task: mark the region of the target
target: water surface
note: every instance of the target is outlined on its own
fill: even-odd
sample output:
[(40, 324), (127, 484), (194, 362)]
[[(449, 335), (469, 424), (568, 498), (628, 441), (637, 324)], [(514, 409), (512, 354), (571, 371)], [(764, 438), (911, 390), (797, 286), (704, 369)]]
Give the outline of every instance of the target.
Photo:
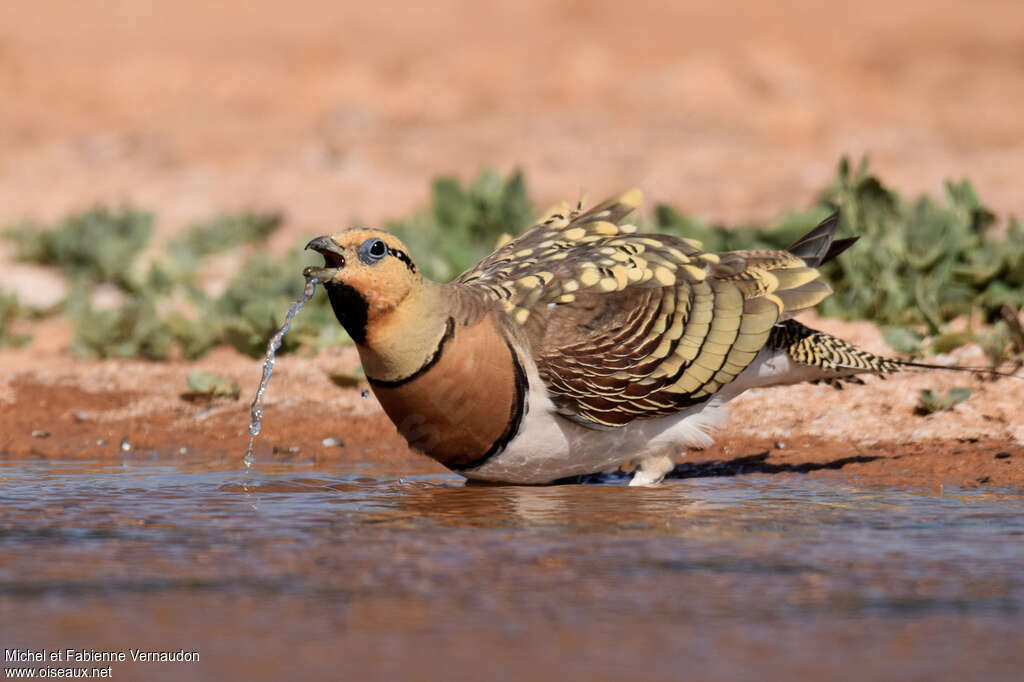
[(1024, 663), (1024, 497), (1018, 490), (918, 492), (857, 489), (790, 474), (691, 478), (644, 490), (609, 484), (530, 487), (466, 486), (458, 476), (400, 478), (387, 471), (300, 462), (260, 461), (247, 472), (238, 461), (127, 458), (123, 461), (0, 461), (0, 639), (4, 647), (183, 648), (201, 652), (198, 664), (113, 664), (113, 679), (510, 679), (668, 680), (673, 679), (1014, 679)]

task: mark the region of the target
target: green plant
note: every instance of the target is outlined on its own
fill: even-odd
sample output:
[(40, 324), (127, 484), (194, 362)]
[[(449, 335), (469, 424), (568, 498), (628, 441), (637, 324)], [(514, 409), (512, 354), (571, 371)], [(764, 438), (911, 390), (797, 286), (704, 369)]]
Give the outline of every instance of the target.
[[(140, 255), (149, 244), (153, 215), (126, 206), (118, 211), (100, 208), (73, 215), (50, 227), (25, 222), (8, 229), (4, 235), (16, 245), (18, 259), (61, 269), (69, 279), (69, 293), (61, 308), (73, 323), (72, 351), (82, 356), (163, 359), (178, 354), (195, 359), (217, 345), (228, 343), (253, 356), (263, 354), (268, 336), (279, 326), (281, 313), (302, 290), (301, 267), (317, 262), (314, 254), (303, 254), (298, 247), (277, 260), (258, 254), (247, 260), (220, 296), (212, 297), (196, 283), (196, 273), (210, 255), (251, 244), (262, 244), (282, 222), (279, 214), (244, 213), (218, 216), (190, 226), (161, 251), (152, 255), (148, 269), (140, 265)], [(324, 297), (317, 297), (286, 339), (283, 351), (348, 342), (343, 330), (328, 318), (334, 318)], [(100, 284), (113, 284), (125, 295), (123, 304), (97, 310), (91, 296)], [(18, 308), (3, 299), (3, 330), (7, 328)]]
[(915, 413), (922, 416), (941, 411), (948, 411), (953, 409), (956, 405), (965, 401), (970, 397), (971, 393), (970, 389), (964, 388), (952, 388), (945, 394), (927, 389), (921, 389), (918, 403), (915, 409)]
[(884, 339), (889, 346), (902, 353), (912, 356), (919, 356), (923, 354), (923, 347), (925, 338), (923, 334), (913, 330), (901, 327), (881, 327), (880, 330)]
[(108, 282), (128, 291), (139, 291), (142, 283), (133, 270), (135, 259), (148, 242), (153, 228), (153, 214), (125, 206), (117, 210), (102, 207), (69, 216), (51, 228), (32, 222), (24, 222), (7, 229), (4, 235), (16, 245), (16, 257), (21, 260), (38, 264), (56, 266), (65, 272), (73, 284)]
[(133, 358), (137, 357), (155, 360), (165, 359), (170, 356), (175, 338), (170, 328), (158, 312), (155, 298), (150, 295), (140, 295), (115, 308), (96, 310), (86, 301), (76, 306), (71, 315), (74, 325), (74, 333), (71, 345), (72, 352), (84, 356)]
[[(640, 229), (672, 233), (701, 240), (708, 251), (786, 247), (831, 212), (841, 210), (840, 236), (860, 236), (858, 244), (822, 269), (835, 292), (820, 308), (827, 315), (876, 321), (893, 348), (913, 356), (945, 352), (976, 338), (995, 362), (1024, 358), (1024, 343), (1017, 318), (1000, 312), (1024, 308), (1024, 225), (1012, 218), (1002, 232), (993, 229), (994, 218), (968, 182), (948, 183), (942, 200), (902, 197), (870, 173), (866, 161), (854, 168), (843, 158), (833, 180), (810, 209), (789, 213), (772, 225), (752, 230), (704, 224), (668, 205), (656, 206), (652, 221)], [(100, 208), (67, 217), (51, 227), (25, 221), (5, 231), (20, 259), (61, 269), (69, 279), (70, 293), (62, 308), (74, 324), (73, 350), (84, 355), (149, 358), (198, 357), (219, 344), (228, 344), (256, 358), (264, 353), (268, 337), (281, 325), (285, 309), (303, 292), (302, 267), (320, 263), (320, 257), (297, 246), (279, 258), (258, 251), (282, 221), (280, 214), (244, 213), (217, 216), (192, 225), (161, 249), (148, 249), (153, 222), (151, 213), (126, 206), (116, 210)], [(441, 281), (450, 280), (492, 251), (498, 241), (527, 227), (533, 214), (523, 175), (484, 170), (468, 184), (446, 176), (433, 181), (429, 206), (387, 226), (401, 237), (425, 274)], [(285, 338), (281, 352), (316, 349), (349, 342), (321, 292), (308, 303)], [(256, 250), (233, 275), (221, 294), (211, 295), (198, 275), (211, 256), (234, 248)], [(11, 297), (0, 297), (0, 342), (9, 339), (14, 317), (25, 314)], [(124, 296), (123, 304), (98, 310), (91, 303), (96, 286), (113, 284)], [(962, 316), (970, 322), (966, 331), (948, 329), (948, 322)], [(983, 334), (974, 333), (977, 320), (989, 323)]]
[(189, 374), (186, 380), (187, 390), (180, 396), (184, 399), (191, 401), (207, 401), (220, 397), (224, 397), (237, 400), (241, 390), (237, 383), (221, 376), (195, 370)]
[(936, 336), (947, 321), (977, 311), (988, 321), (994, 321), (1002, 304), (1021, 305), (1024, 301), (1024, 228), (1013, 218), (1005, 234), (992, 231), (995, 217), (980, 201), (970, 182), (946, 183), (946, 197), (943, 203), (924, 196), (907, 201), (870, 174), (865, 161), (854, 172), (845, 160), (840, 165), (836, 178), (821, 198), (822, 204), (842, 211), (844, 233), (861, 236), (858, 244), (826, 271), (837, 293), (823, 307), (824, 313), (851, 318), (866, 318), (893, 325), (923, 325), (929, 333)]
[(248, 244), (262, 243), (281, 226), (283, 216), (279, 213), (245, 213), (219, 215), (208, 220), (192, 224), (182, 234), (171, 241), (167, 247), (169, 266), (179, 277), (188, 277), (197, 270), (203, 260), (209, 256)]
[(334, 384), (340, 387), (347, 388), (355, 387), (366, 380), (365, 373), (360, 365), (353, 372), (341, 371), (335, 371), (330, 373), (328, 377)]
[(996, 365), (1006, 362), (1015, 363), (1018, 368), (1024, 363), (1024, 331), (1020, 319), (1020, 311), (1012, 306), (1006, 305), (1001, 310), (1002, 319), (989, 329), (977, 335), (977, 340), (991, 360)]
[(527, 196), (526, 182), (518, 170), (506, 178), (492, 170), (483, 170), (469, 185), (463, 186), (456, 178), (446, 177), (435, 179), (432, 185), (430, 206), (403, 220), (393, 220), (387, 228), (399, 236), (415, 256), (419, 265), (427, 275), (440, 281), (450, 280), (490, 253), (503, 235), (516, 235), (529, 225), (534, 212)]
[(29, 341), (31, 337), (14, 333), (14, 327), (18, 318), (22, 316), (22, 309), (15, 293), (0, 290), (0, 347), (7, 346), (21, 346)]

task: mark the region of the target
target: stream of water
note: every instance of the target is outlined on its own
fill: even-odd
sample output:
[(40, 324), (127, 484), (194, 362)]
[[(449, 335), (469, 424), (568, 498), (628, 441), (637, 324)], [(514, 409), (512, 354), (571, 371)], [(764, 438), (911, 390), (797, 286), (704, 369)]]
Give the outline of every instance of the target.
[(260, 434), (262, 426), (263, 407), (262, 400), (274, 368), (276, 354), (280, 347), (284, 337), (291, 327), (292, 321), (305, 304), (311, 299), (315, 292), (316, 286), (319, 281), (316, 277), (307, 276), (304, 290), (302, 296), (290, 305), (286, 312), (284, 323), (271, 337), (268, 343), (262, 370), (261, 380), (250, 407), (250, 419), (249, 432), (250, 436), (246, 453), (243, 461), (247, 468), (251, 467), (254, 461), (255, 438)]

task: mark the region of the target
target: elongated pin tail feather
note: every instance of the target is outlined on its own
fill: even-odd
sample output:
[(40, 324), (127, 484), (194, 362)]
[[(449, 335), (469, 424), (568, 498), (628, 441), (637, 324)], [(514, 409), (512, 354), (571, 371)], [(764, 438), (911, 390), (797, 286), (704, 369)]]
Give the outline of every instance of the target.
[(969, 367), (954, 365), (943, 365), (895, 359), (888, 359), (892, 362), (903, 367), (934, 370), (943, 370), (954, 371), (1022, 380), (1024, 380), (1024, 376), (1004, 372), (991, 368), (973, 367)]

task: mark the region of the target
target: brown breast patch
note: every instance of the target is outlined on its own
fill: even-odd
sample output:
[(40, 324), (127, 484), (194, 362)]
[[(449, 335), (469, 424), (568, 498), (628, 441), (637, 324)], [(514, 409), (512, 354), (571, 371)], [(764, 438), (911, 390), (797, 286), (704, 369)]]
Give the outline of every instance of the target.
[(470, 326), (454, 325), (441, 343), (429, 367), (397, 385), (370, 382), (383, 408), (410, 446), (425, 453), (452, 469), (464, 469), (474, 467), (501, 451), (518, 430), (525, 408), (526, 381), (525, 374), (508, 343), (497, 328), (491, 315), (486, 315)]

